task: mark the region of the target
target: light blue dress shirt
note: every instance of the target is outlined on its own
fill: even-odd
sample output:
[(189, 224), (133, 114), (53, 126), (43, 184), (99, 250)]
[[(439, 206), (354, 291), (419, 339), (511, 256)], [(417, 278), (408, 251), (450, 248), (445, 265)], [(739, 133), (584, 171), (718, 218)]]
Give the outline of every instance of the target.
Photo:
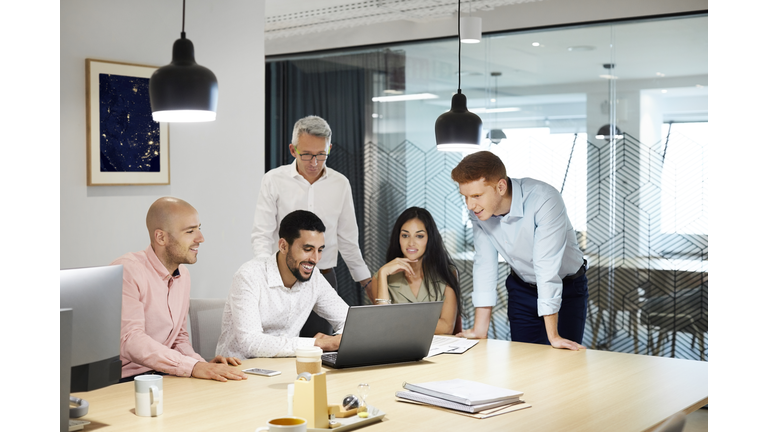
[(512, 189), (512, 201), (509, 213), (503, 216), (493, 216), (486, 221), (481, 221), (470, 211), (473, 228), (475, 251), (473, 274), (474, 289), (471, 297), (475, 307), (495, 306), (497, 299), (498, 254), (511, 266), (513, 271), (525, 281), (537, 284), (538, 294), (537, 308), (539, 316), (555, 314), (560, 310), (562, 291), (562, 278), (576, 273), (583, 264), (583, 255), (577, 244), (575, 232), (569, 219), (560, 193), (552, 186), (544, 182), (528, 178), (518, 179), (508, 179)]

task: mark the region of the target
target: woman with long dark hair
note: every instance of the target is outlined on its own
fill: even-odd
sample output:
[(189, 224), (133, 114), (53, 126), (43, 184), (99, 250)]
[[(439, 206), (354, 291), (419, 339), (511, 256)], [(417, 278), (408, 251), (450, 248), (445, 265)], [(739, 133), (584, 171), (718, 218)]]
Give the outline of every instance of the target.
[(452, 334), (455, 326), (457, 315), (461, 313), (461, 299), (456, 268), (445, 248), (441, 236), (431, 215), (427, 210), (419, 207), (412, 207), (405, 210), (398, 218), (392, 230), (386, 256), (387, 264), (383, 265), (373, 277), (370, 284), (369, 295), (374, 295), (373, 302), (379, 304), (436, 301), (443, 301), (443, 308), (434, 334)]

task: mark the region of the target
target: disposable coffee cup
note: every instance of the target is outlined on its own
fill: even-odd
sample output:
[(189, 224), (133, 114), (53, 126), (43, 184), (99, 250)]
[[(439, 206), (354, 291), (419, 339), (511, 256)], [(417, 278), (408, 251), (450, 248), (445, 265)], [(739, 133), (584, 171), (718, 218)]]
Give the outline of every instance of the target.
[(322, 373), (321, 362), (322, 348), (315, 346), (310, 347), (301, 347), (296, 350), (296, 363), (297, 375), (306, 372), (313, 374)]
[(141, 375), (134, 378), (135, 394), (135, 410), (137, 416), (150, 417), (156, 417), (163, 414), (163, 377), (159, 375)]
[(307, 432), (307, 423), (305, 419), (298, 417), (282, 417), (280, 418), (276, 418), (268, 421), (266, 427), (260, 427), (256, 429), (256, 432), (268, 431), (271, 432)]

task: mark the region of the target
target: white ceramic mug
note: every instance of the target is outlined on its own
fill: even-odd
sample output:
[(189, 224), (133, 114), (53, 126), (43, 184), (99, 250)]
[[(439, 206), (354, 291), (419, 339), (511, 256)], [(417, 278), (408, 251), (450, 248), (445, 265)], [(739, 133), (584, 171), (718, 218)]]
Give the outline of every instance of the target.
[(266, 431), (273, 432), (307, 432), (307, 423), (305, 419), (298, 417), (282, 417), (269, 420), (266, 427), (260, 427), (256, 429), (256, 432)]
[(158, 375), (141, 375), (134, 378), (135, 390), (135, 405), (136, 415), (147, 417), (155, 417), (163, 414), (163, 383), (162, 376)]

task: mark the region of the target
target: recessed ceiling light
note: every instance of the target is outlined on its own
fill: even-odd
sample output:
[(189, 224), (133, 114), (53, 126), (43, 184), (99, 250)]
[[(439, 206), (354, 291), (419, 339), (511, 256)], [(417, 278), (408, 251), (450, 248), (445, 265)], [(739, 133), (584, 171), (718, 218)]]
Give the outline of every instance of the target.
[(667, 90), (666, 89), (662, 89), (661, 92), (662, 93), (667, 93)]
[(655, 74), (660, 77), (664, 77), (665, 75), (664, 73), (658, 72)]
[(490, 101), (491, 102), (496, 102), (496, 99), (495, 98), (491, 98)]
[(532, 46), (536, 47), (540, 46), (540, 43), (538, 42), (534, 42), (533, 41)]
[(375, 113), (373, 113), (372, 116), (372, 118), (379, 118), (379, 114)]
[(595, 49), (595, 47), (593, 46), (572, 46), (567, 48), (568, 51), (573, 52), (580, 52), (591, 51)]

